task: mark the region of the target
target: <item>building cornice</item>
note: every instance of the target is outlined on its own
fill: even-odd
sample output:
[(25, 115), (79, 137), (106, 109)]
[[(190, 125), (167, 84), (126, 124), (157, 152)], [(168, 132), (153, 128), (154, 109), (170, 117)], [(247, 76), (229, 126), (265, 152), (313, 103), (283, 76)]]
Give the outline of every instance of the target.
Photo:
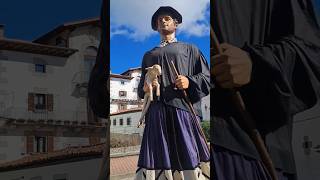
[(130, 68), (124, 72), (120, 74), (123, 75), (127, 75), (131, 72), (138, 71), (136, 72), (141, 72), (141, 67), (137, 67), (133, 68)]
[(130, 80), (134, 78), (129, 76), (117, 74), (110, 74), (110, 78), (114, 78), (123, 79)]
[(110, 116), (120, 115), (125, 114), (139, 112), (143, 111), (142, 110), (142, 108), (133, 108), (131, 109), (123, 110), (116, 112), (110, 114)]
[(26, 41), (13, 39), (1, 38), (0, 41), (0, 50), (6, 50), (22, 52), (29, 53), (45, 55), (61, 57), (68, 57), (78, 51), (79, 50), (69, 48), (54, 46), (40, 44)]

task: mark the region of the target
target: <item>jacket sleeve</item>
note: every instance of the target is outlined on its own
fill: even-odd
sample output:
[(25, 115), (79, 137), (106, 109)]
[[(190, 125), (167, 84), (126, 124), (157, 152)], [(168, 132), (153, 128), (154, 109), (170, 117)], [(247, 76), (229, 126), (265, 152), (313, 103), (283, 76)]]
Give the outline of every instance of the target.
[(276, 129), (287, 123), (292, 117), (295, 114), (311, 107), (316, 103), (319, 98), (319, 90), (320, 64), (315, 57), (320, 57), (320, 47), (312, 46), (303, 40), (293, 36), (283, 38), (275, 42), (262, 45), (245, 45), (244, 49), (249, 53), (252, 61), (253, 67), (250, 83), (240, 88), (241, 93), (244, 99), (245, 104), (255, 120), (260, 122), (257, 124), (259, 129), (266, 133)]
[(187, 76), (187, 77), (189, 81), (189, 86), (187, 90), (186, 89), (189, 98), (192, 103), (194, 103), (200, 101), (201, 99), (209, 94), (211, 86), (210, 83), (210, 73), (207, 61), (203, 55), (200, 50), (196, 49), (195, 57), (193, 62), (192, 63), (194, 71), (192, 75)]

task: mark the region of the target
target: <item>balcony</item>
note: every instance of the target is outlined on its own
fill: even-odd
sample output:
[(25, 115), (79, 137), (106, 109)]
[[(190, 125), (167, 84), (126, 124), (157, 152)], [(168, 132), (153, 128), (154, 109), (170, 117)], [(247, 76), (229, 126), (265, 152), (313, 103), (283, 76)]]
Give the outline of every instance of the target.
[(123, 98), (120, 99), (116, 98), (111, 98), (110, 101), (111, 99), (111, 104), (113, 104), (124, 103), (130, 105), (141, 105), (143, 104), (143, 100), (138, 100)]
[(88, 121), (87, 111), (73, 111), (65, 110), (53, 111), (49, 111), (42, 109), (43, 110), (38, 109), (34, 111), (29, 111), (25, 108), (15, 107), (11, 107), (0, 111), (0, 116), (1, 118), (12, 119), (18, 119), (31, 120), (38, 121), (42, 120), (47, 122), (52, 123), (56, 121), (72, 121), (70, 122), (77, 121), (79, 122), (84, 121)]

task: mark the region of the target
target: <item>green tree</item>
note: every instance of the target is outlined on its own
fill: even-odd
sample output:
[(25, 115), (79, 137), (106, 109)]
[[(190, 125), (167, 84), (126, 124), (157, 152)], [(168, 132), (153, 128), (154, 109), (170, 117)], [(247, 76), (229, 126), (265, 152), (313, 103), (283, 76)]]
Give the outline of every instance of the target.
[(210, 121), (204, 121), (200, 123), (202, 124), (201, 125), (203, 130), (208, 142), (210, 142)]

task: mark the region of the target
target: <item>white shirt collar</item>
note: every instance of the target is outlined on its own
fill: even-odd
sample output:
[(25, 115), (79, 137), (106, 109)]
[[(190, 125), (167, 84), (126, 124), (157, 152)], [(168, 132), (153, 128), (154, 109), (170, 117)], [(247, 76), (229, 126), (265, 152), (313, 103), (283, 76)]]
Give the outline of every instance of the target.
[(177, 38), (174, 38), (170, 40), (161, 40), (161, 41), (158, 47), (163, 47), (171, 43), (176, 42), (177, 42)]

